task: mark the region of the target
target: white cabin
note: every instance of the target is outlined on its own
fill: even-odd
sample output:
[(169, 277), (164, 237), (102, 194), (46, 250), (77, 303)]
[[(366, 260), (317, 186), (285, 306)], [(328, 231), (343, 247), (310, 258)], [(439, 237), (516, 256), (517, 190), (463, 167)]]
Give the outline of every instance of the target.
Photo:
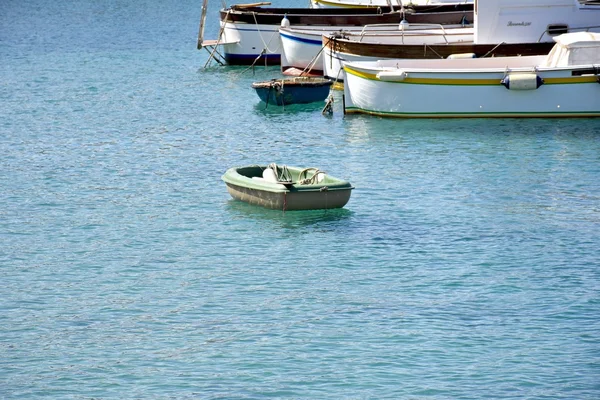
[(550, 42), (553, 37), (567, 32), (582, 31), (600, 32), (600, 3), (596, 1), (576, 0), (475, 0), (474, 13), (475, 43), (484, 44), (542, 42)]
[(551, 68), (558, 67), (565, 67), (581, 65), (598, 65), (600, 70), (600, 33), (582, 32), (565, 34), (555, 37), (556, 44), (548, 55), (545, 62), (542, 66)]

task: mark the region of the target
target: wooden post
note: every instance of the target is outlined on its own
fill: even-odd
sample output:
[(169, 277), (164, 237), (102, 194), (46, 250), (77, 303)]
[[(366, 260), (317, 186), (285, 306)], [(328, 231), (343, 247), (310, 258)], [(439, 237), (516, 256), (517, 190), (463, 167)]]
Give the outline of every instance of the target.
[(201, 49), (202, 47), (204, 35), (205, 22), (207, 10), (207, 6), (208, 0), (203, 0), (203, 1), (200, 24), (197, 45), (197, 49)]

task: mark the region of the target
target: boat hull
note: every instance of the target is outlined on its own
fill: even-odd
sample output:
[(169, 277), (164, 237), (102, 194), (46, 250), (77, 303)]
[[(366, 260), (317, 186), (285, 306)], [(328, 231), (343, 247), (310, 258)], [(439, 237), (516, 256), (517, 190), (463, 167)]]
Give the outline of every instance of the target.
[[(382, 66), (385, 62), (347, 64), (345, 68), (346, 76), (344, 83), (344, 109), (346, 114), (361, 113), (388, 117), (411, 118), (436, 118), (467, 117), (483, 118), (498, 117), (600, 117), (600, 85), (592, 67), (535, 68), (544, 57), (512, 57), (501, 60), (506, 68), (489, 68), (492, 63), (498, 63), (497, 59), (481, 59), (467, 60), (474, 69), (461, 71), (458, 66), (466, 60), (420, 60), (422, 65), (410, 67), (409, 63), (395, 62), (398, 68), (392, 69)], [(524, 90), (512, 90), (503, 85), (507, 77), (529, 76), (532, 82), (544, 82), (540, 87), (532, 86)], [(436, 61), (444, 61), (445, 70), (432, 69)], [(522, 65), (528, 58), (533, 60), (531, 65)], [(513, 61), (521, 66), (509, 66)], [(485, 62), (473, 64), (476, 60)]]
[(446, 44), (432, 43), (427, 45), (403, 44), (390, 40), (385, 43), (371, 43), (342, 38), (336, 38), (324, 35), (322, 39), (324, 45), (323, 56), (323, 76), (341, 82), (346, 78), (343, 69), (343, 64), (365, 61), (373, 61), (387, 59), (437, 59), (446, 58), (455, 54), (473, 54), (476, 58), (485, 57), (500, 57), (542, 55), (548, 53), (553, 46), (554, 42), (518, 43), (488, 44), (477, 44), (470, 42), (462, 42)]
[(343, 208), (348, 202), (351, 194), (351, 189), (319, 192), (315, 191), (311, 192), (289, 192), (277, 193), (264, 191), (245, 187), (227, 183), (227, 189), (232, 198), (251, 204), (267, 208), (287, 211), (306, 210)]
[(329, 94), (332, 81), (324, 78), (300, 77), (295, 78), (282, 79), (260, 82), (255, 82), (252, 86), (261, 100), (267, 104), (274, 104), (280, 106), (295, 104), (304, 104), (321, 101), (325, 100)]
[(253, 166), (231, 168), (226, 171), (222, 178), (226, 185), (228, 192), (234, 199), (267, 208), (286, 211), (299, 210), (331, 209), (344, 207), (349, 201), (353, 187), (347, 181), (332, 177), (326, 174), (321, 182), (312, 184), (299, 184), (298, 174), (303, 168), (293, 167), (288, 167), (295, 183), (285, 183), (271, 182), (260, 178), (261, 174), (267, 167), (255, 165)]
[[(349, 35), (357, 38), (363, 43), (376, 43), (398, 41), (404, 44), (420, 45), (421, 53), (424, 44), (436, 44), (449, 41), (454, 42), (473, 41), (473, 29), (460, 24), (461, 18), (457, 16), (455, 24), (448, 24), (443, 27), (436, 24), (412, 24), (404, 31), (399, 30), (398, 25), (382, 25), (362, 27), (335, 27), (302, 29), (294, 27), (279, 29), (282, 53), (281, 58), (281, 67), (284, 75), (288, 69), (309, 71), (323, 75), (324, 67), (324, 58), (322, 54), (329, 41), (323, 37)], [(335, 46), (331, 48), (338, 50)]]
[[(390, 12), (390, 8), (364, 9), (357, 10), (343, 9), (336, 9), (324, 10), (305, 8), (290, 9), (251, 7), (238, 8), (234, 6), (229, 9), (221, 9), (220, 14), (220, 25), (223, 32), (220, 41), (225, 62), (230, 65), (280, 65), (283, 51), (279, 33), (279, 28), (285, 17), (294, 28), (313, 28), (320, 25), (324, 30), (338, 30), (342, 28), (356, 27), (375, 24), (398, 24), (403, 16), (398, 12)], [(413, 22), (426, 22), (442, 24), (459, 23), (464, 18), (473, 21), (473, 4), (469, 5), (413, 8), (415, 14), (406, 14), (405, 18)]]

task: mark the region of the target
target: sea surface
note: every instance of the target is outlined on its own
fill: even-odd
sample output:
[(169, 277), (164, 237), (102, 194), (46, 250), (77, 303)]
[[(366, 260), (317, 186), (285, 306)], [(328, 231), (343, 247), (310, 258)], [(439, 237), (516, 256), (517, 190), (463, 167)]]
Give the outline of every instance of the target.
[[(279, 76), (279, 67), (205, 67), (209, 52), (195, 49), (202, 2), (187, 0), (81, 0), (75, 1), (5, 0), (0, 5), (0, 397), (4, 399), (521, 399), (600, 399), (600, 119), (393, 120), (342, 114), (340, 93), (336, 91), (333, 115), (322, 115), (322, 103), (281, 108), (260, 103), (250, 83)], [(220, 177), (231, 166), (270, 162), (299, 166), (315, 166), (356, 186), (345, 209), (288, 213), (259, 208), (231, 200)], [(210, 2), (205, 38), (217, 39), (219, 2)], [(307, 1), (280, 1), (272, 5), (306, 7)]]

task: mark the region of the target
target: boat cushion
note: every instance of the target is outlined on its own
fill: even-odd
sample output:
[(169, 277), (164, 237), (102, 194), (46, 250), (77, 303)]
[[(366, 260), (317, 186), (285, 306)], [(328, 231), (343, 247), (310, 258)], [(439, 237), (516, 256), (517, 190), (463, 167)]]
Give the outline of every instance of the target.
[(278, 182), (277, 177), (274, 171), (270, 168), (266, 168), (263, 172), (263, 174), (262, 175), (265, 180), (269, 182)]

